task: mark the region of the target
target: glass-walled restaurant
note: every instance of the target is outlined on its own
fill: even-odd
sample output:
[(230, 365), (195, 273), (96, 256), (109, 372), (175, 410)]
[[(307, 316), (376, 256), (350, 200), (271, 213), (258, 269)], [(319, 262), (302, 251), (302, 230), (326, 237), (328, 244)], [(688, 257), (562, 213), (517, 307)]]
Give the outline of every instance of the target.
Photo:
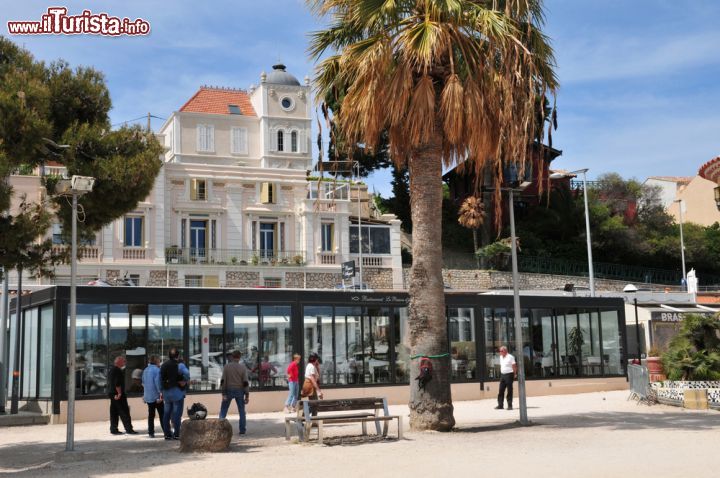
[[(304, 357), (315, 351), (321, 358), (321, 376), (325, 387), (353, 387), (409, 383), (408, 296), (404, 293), (366, 293), (335, 291), (211, 289), (113, 288), (79, 287), (76, 329), (76, 397), (105, 397), (108, 371), (117, 355), (127, 356), (126, 383), (129, 393), (141, 394), (140, 373), (152, 354), (165, 359), (171, 346), (178, 348), (191, 373), (189, 392), (218, 391), (223, 367), (232, 351), (239, 350), (250, 373), (251, 385), (256, 391), (286, 388), (286, 368), (294, 352)], [(448, 338), (447, 350), (451, 358), (451, 379), (455, 382), (483, 382), (499, 380), (498, 348), (506, 344), (513, 355), (523, 358), (527, 379), (620, 376), (625, 375), (625, 319), (622, 299), (548, 296), (530, 296), (521, 298), (522, 350), (516, 351), (512, 296), (454, 292), (446, 294)], [(69, 288), (60, 286), (38, 291), (24, 298), (21, 328), (21, 398), (52, 399), (58, 410), (60, 401), (66, 399)], [(15, 327), (7, 331), (10, 347), (10, 369), (14, 366)]]

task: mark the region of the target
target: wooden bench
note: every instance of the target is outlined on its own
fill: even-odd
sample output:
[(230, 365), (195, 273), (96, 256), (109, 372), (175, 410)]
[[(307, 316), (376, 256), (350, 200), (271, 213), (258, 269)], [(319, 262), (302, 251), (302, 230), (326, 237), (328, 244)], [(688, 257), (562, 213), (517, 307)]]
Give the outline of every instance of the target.
[(293, 423), (301, 441), (309, 441), (311, 428), (316, 425), (318, 432), (318, 443), (323, 443), (323, 429), (324, 425), (355, 423), (361, 423), (363, 435), (367, 435), (367, 422), (375, 422), (377, 436), (387, 436), (388, 430), (388, 423), (397, 419), (398, 433), (398, 439), (402, 439), (403, 435), (402, 424), (402, 417), (389, 414), (387, 400), (383, 398), (364, 397), (356, 398), (332, 400), (302, 400), (297, 403), (297, 416), (285, 418), (286, 440), (289, 440), (292, 432)]

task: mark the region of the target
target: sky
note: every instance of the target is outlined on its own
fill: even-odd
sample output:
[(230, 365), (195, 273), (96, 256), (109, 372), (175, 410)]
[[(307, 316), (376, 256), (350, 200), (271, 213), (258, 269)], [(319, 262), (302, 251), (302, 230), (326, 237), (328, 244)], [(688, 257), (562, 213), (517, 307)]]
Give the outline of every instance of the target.
[[(554, 168), (569, 170), (589, 168), (588, 180), (610, 171), (642, 180), (649, 176), (694, 176), (702, 164), (720, 154), (720, 29), (716, 26), (720, 13), (719, 0), (546, 0), (546, 33), (551, 38), (556, 55), (560, 87), (557, 93), (558, 129), (553, 136), (553, 145), (564, 153), (552, 163)], [(308, 32), (322, 28), (323, 24), (309, 13), (304, 0), (209, 0), (205, 1), (173, 0), (18, 1), (0, 0), (0, 33), (28, 49), (37, 59), (51, 61), (61, 58), (73, 65), (92, 66), (105, 74), (113, 103), (110, 118), (115, 126), (148, 114), (166, 119), (203, 85), (245, 88), (258, 83), (260, 74), (279, 61), (287, 65), (287, 70), (300, 79), (313, 75), (314, 65), (307, 56)], [(66, 6), (71, 14), (79, 14), (84, 9), (132, 19), (142, 18), (151, 24), (150, 35), (131, 37), (69, 36), (21, 36), (8, 34), (6, 21), (37, 20), (51, 6)], [(368, 179), (372, 187), (386, 198), (391, 192), (389, 172), (377, 172)], [(154, 118), (152, 125), (156, 131), (164, 121)]]

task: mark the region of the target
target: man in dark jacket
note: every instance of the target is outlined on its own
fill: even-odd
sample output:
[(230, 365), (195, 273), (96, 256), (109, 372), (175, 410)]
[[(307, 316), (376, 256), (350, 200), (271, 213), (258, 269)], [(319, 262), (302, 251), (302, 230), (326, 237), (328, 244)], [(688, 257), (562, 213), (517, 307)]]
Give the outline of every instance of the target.
[(137, 434), (132, 425), (129, 411), (129, 407), (125, 393), (125, 383), (124, 370), (126, 362), (124, 356), (118, 356), (114, 361), (114, 365), (111, 369), (108, 375), (108, 396), (110, 400), (110, 432), (114, 435), (119, 435), (124, 434), (118, 430), (118, 421), (121, 419), (125, 430), (127, 434)]

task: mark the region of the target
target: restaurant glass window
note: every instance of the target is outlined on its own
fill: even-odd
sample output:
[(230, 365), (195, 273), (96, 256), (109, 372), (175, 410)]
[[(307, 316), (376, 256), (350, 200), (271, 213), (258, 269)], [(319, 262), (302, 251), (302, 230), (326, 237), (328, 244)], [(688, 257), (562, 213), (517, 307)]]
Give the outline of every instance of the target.
[(76, 383), (82, 395), (105, 394), (106, 390), (108, 369), (108, 308), (106, 304), (77, 304), (76, 323), (76, 375)]
[[(361, 335), (361, 307), (336, 307), (334, 319), (335, 339), (335, 357), (336, 383), (341, 384), (352, 384), (359, 383), (361, 375), (363, 371), (362, 360)], [(306, 354), (308, 354), (306, 347)]]
[(574, 310), (562, 310), (558, 310), (557, 323), (559, 364), (560, 374), (567, 376), (578, 376), (580, 373), (580, 352), (577, 348), (578, 343), (577, 339), (573, 340), (577, 335), (577, 330), (579, 330), (578, 313)]
[(38, 387), (38, 394), (39, 398), (50, 398), (52, 393), (53, 348), (54, 310), (52, 305), (46, 305), (40, 308), (40, 340), (39, 344), (40, 350), (40, 355), (38, 368), (40, 372)]
[(474, 314), (474, 309), (471, 307), (449, 307), (448, 312), (449, 340), (450, 344), (451, 360), (451, 379), (454, 381), (464, 381), (472, 379), (476, 376), (476, 342)]
[(619, 375), (623, 373), (621, 362), (622, 352), (621, 344), (622, 340), (620, 330), (619, 316), (617, 310), (602, 310), (601, 315), (602, 339), (602, 356), (604, 372), (606, 374)]
[(486, 355), (487, 377), (496, 379), (500, 377), (499, 349), (503, 344), (509, 347), (509, 343), (507, 309), (501, 308), (492, 309), (486, 307), (483, 312), (484, 316)]
[(362, 318), (362, 337), (363, 355), (362, 353), (364, 375), (362, 378), (365, 383), (388, 383), (390, 380), (390, 372), (389, 368), (390, 364), (389, 344), (390, 334), (390, 309), (385, 307), (370, 307)]
[(261, 386), (285, 386), (286, 368), (292, 359), (291, 305), (260, 305), (261, 319), (261, 350), (262, 356), (254, 371)]
[(189, 305), (189, 348), (185, 357), (186, 362), (190, 375), (189, 389), (197, 391), (202, 390), (219, 390), (224, 361), (223, 352), (223, 313), (221, 305), (202, 304), (202, 305)]
[(175, 347), (181, 352), (183, 348), (183, 306), (179, 304), (175, 305), (167, 305), (153, 304), (148, 306), (148, 338), (147, 342), (148, 352), (148, 356), (155, 355), (159, 357), (161, 361), (165, 361), (168, 357), (168, 352), (170, 348)]
[(125, 386), (128, 393), (141, 391), (141, 382), (136, 377), (133, 381), (133, 372), (138, 369), (143, 370), (147, 362), (147, 333), (146, 323), (147, 315), (147, 305), (141, 304), (111, 304), (109, 320), (109, 363), (111, 367), (116, 357), (123, 355), (126, 360), (126, 367), (124, 371)]
[(602, 371), (601, 361), (601, 348), (600, 344), (601, 336), (599, 320), (599, 313), (595, 310), (587, 309), (579, 311), (578, 318), (582, 335), (583, 344), (581, 348), (582, 352), (581, 360), (582, 366), (581, 370), (584, 375), (601, 375)]
[(228, 343), (227, 352), (229, 353), (236, 350), (241, 352), (241, 360), (245, 365), (251, 377), (251, 386), (257, 386), (257, 375), (253, 376), (252, 370), (256, 368), (259, 358), (259, 354), (258, 350), (259, 344), (258, 334), (259, 326), (258, 306), (254, 304), (247, 304), (243, 305), (230, 305), (226, 307), (227, 321), (227, 334), (226, 339)]
[(410, 365), (409, 323), (408, 320), (408, 307), (397, 307), (395, 310), (394, 331), (395, 353), (395, 383), (409, 383)]
[(553, 313), (551, 309), (533, 309), (532, 313), (531, 340), (534, 352), (533, 369), (534, 376), (539, 377), (554, 376), (558, 372), (556, 355), (557, 347), (555, 340), (553, 320)]
[(332, 306), (305, 306), (303, 309), (303, 326), (304, 348), (306, 356), (306, 360), (311, 352), (317, 353), (320, 358), (320, 364), (321, 382), (325, 384), (332, 384), (337, 383), (336, 373), (337, 367), (334, 356), (334, 351), (335, 345), (333, 341), (333, 310)]
[(8, 346), (8, 352), (7, 356), (8, 362), (8, 366), (6, 370), (9, 372), (7, 376), (7, 388), (9, 394), (13, 388), (15, 379), (11, 371), (15, 370), (15, 353), (16, 335), (18, 332), (18, 327), (12, 326), (10, 325), (16, 323), (16, 313), (14, 312), (10, 314), (8, 325), (8, 339), (6, 343)]
[(21, 377), (21, 397), (26, 398), (35, 398), (37, 394), (37, 377), (38, 367), (37, 358), (38, 330), (39, 320), (37, 307), (24, 309), (23, 332), (22, 364)]

